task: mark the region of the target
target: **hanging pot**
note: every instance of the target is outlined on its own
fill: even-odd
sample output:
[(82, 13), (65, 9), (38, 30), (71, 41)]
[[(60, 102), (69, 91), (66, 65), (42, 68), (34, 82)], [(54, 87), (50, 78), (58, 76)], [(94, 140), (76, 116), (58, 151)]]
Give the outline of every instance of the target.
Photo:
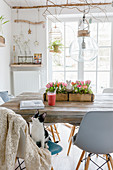
[(53, 50), (50, 50), (50, 52), (61, 53), (61, 52), (59, 48), (61, 46), (57, 45), (53, 45)]

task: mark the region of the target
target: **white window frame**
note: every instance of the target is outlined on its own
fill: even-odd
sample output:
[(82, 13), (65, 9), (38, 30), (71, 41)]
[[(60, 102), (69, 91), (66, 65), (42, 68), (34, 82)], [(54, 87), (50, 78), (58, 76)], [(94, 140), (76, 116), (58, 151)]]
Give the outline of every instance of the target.
[[(92, 71), (94, 70), (89, 70), (85, 71), (87, 70), (84, 71), (84, 64), (78, 62), (78, 70), (66, 71), (66, 64), (65, 49), (64, 52), (64, 70), (58, 71), (52, 71), (52, 64), (51, 55), (48, 49), (48, 54), (47, 56), (48, 60), (48, 64), (47, 68), (48, 72), (48, 76), (47, 78), (48, 82), (52, 81), (52, 72), (63, 72), (64, 74), (64, 81), (66, 81), (66, 72), (78, 72), (78, 80), (84, 80), (84, 72), (96, 72), (96, 93), (97, 91), (97, 83), (98, 75), (97, 77), (98, 72), (110, 72), (110, 83), (109, 81), (110, 87), (113, 87), (113, 56), (112, 58), (113, 50), (113, 20), (110, 16), (109, 21), (105, 21), (107, 22), (111, 22), (111, 46), (99, 46), (99, 48), (111, 48), (110, 65), (110, 70), (98, 70), (98, 56), (96, 59), (96, 70)], [(78, 22), (81, 17), (81, 15), (79, 19), (78, 17), (72, 18), (74, 17), (67, 19), (69, 18), (62, 18), (62, 19), (60, 18), (61, 21), (64, 22), (64, 48), (65, 46), (65, 22), (74, 22), (72, 21)], [(50, 30), (52, 21), (48, 19), (48, 31)], [(97, 44), (98, 42), (98, 27), (97, 29)], [(97, 28), (99, 22), (97, 22), (98, 20), (93, 21), (97, 23)], [(101, 19), (101, 17), (99, 19), (103, 20), (106, 18), (102, 17)], [(48, 39), (49, 40), (47, 36), (47, 38), (48, 43), (49, 43)]]

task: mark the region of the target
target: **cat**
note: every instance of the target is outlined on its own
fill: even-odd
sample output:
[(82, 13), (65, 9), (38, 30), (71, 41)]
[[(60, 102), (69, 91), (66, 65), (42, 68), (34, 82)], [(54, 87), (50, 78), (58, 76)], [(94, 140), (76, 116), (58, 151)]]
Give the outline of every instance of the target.
[(44, 121), (47, 114), (46, 113), (40, 114), (39, 114), (38, 110), (37, 113), (32, 117), (32, 121), (31, 134), (32, 139), (34, 140), (38, 147), (47, 147), (46, 144), (48, 140), (51, 140), (49, 136), (49, 134), (45, 128), (44, 127)]

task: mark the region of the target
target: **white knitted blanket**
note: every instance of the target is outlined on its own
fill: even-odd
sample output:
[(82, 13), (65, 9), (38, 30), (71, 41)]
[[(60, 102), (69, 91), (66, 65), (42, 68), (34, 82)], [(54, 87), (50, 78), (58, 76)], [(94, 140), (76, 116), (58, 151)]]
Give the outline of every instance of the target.
[(15, 114), (12, 110), (4, 108), (0, 108), (0, 170), (14, 170), (15, 166), (15, 162), (17, 153), (20, 136), (20, 129), (21, 127), (24, 133), (25, 131), (25, 152), (24, 156), (25, 164), (27, 170), (50, 170), (51, 164), (51, 155), (49, 151), (47, 149), (39, 148), (36, 145), (29, 135), (28, 132), (28, 127), (26, 121), (21, 117), (23, 116)]

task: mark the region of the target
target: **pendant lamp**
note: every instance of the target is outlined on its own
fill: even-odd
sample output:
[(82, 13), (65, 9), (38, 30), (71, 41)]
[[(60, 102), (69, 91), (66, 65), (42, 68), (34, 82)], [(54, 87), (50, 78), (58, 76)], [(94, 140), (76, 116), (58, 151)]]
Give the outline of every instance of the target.
[(89, 23), (86, 19), (84, 13), (82, 20), (80, 20), (78, 28), (78, 37), (73, 41), (72, 42), (70, 46), (69, 51), (71, 58), (79, 62), (90, 61), (94, 60), (97, 57), (98, 53), (98, 47), (96, 41), (92, 38), (90, 36)]

